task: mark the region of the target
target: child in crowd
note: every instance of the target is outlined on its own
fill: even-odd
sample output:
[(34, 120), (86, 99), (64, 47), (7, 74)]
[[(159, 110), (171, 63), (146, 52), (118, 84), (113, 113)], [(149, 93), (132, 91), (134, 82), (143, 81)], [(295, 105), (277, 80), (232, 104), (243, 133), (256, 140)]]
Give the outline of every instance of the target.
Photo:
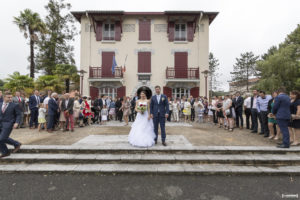
[(38, 127), (38, 131), (42, 131), (41, 130), (42, 125), (44, 128), (46, 125), (45, 126), (46, 122), (46, 117), (45, 119), (46, 113), (46, 108), (44, 108), (44, 104), (40, 103), (39, 105), (39, 109), (38, 122), (39, 123)]
[(102, 121), (101, 120), (102, 125), (105, 125), (108, 119), (108, 110), (106, 105), (104, 105), (102, 110), (101, 111), (101, 119)]

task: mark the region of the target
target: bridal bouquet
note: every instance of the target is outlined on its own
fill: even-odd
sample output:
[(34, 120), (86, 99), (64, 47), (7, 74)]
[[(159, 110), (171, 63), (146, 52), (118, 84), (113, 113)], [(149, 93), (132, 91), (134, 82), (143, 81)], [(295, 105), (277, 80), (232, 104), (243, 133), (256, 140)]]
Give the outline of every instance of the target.
[(147, 109), (146, 105), (142, 104), (139, 104), (137, 109), (142, 113), (140, 114), (144, 114), (144, 113)]

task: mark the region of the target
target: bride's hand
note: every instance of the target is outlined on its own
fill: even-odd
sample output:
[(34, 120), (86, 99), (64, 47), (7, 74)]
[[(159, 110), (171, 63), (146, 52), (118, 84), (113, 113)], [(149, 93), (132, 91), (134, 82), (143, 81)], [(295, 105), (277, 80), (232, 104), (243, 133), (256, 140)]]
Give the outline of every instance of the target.
[(149, 114), (148, 119), (149, 121), (151, 118)]

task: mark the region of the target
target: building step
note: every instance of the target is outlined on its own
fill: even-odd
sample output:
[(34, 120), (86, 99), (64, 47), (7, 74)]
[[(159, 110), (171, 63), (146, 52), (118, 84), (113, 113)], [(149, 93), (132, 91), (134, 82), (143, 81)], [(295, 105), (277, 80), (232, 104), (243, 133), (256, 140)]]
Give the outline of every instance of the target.
[(290, 154), (300, 154), (300, 147), (295, 147), (287, 149), (280, 149), (275, 147), (265, 146), (256, 147), (252, 146), (166, 146), (168, 147), (160, 146), (156, 146), (148, 148), (138, 148), (127, 145), (122, 146), (118, 145), (114, 146), (77, 146), (71, 145), (67, 146), (61, 145), (23, 145), (19, 153), (52, 153), (56, 154), (60, 153), (65, 154), (134, 154), (138, 153), (143, 154), (158, 154), (156, 153), (165, 154), (228, 154)]
[(300, 175), (300, 166), (280, 166), (276, 167), (258, 166), (239, 166), (227, 164), (202, 164), (204, 165), (196, 164), (150, 164), (152, 165), (144, 164), (72, 164), (68, 165), (64, 164), (11, 164), (9, 165), (0, 165), (0, 171), (3, 173), (47, 173), (45, 172), (54, 173), (97, 173), (104, 174), (108, 173), (113, 174), (186, 174), (191, 174), (214, 175), (218, 174), (231, 175), (238, 175), (242, 174), (253, 175)]
[(30, 164), (37, 163), (58, 164), (56, 163), (67, 164), (76, 164), (80, 163), (93, 164), (223, 164), (246, 165), (270, 165), (274, 166), (289, 165), (300, 165), (300, 154), (289, 154), (285, 155), (279, 154), (212, 154), (138, 154), (140, 153), (132, 154), (67, 154), (59, 153), (61, 154), (49, 153), (17, 153), (5, 158), (0, 159), (0, 164), (23, 163)]

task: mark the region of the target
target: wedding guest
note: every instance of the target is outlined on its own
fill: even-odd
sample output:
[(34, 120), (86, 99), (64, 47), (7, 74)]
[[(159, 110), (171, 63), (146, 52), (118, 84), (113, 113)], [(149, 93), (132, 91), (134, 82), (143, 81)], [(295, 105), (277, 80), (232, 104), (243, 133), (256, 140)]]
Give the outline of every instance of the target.
[(91, 105), (90, 105), (87, 97), (85, 96), (83, 97), (83, 101), (81, 105), (81, 106), (83, 109), (82, 114), (83, 112), (84, 121), (85, 125), (90, 125), (91, 123), (91, 114), (92, 116), (91, 109)]
[(24, 112), (24, 118), (23, 123), (24, 121), (24, 126), (29, 126), (30, 113), (29, 104), (29, 98), (26, 97), (24, 93), (21, 94), (25, 102), (24, 107), (25, 105)]
[(128, 118), (130, 114), (130, 108), (131, 104), (129, 98), (129, 97), (124, 96), (124, 100), (123, 100), (121, 109), (123, 113), (123, 117), (125, 122), (125, 126), (129, 125), (128, 124)]
[(167, 119), (167, 121), (171, 122), (171, 118), (173, 109), (173, 104), (172, 106), (173, 102), (172, 102), (170, 97), (168, 97), (169, 107), (169, 115)]
[(76, 95), (74, 99), (73, 114), (74, 112), (74, 124), (77, 124), (79, 119), (81, 104), (79, 102), (79, 96)]
[(66, 120), (66, 129), (64, 130), (69, 131), (70, 129), (71, 126), (71, 132), (74, 132), (74, 118), (73, 114), (74, 100), (73, 98), (70, 98), (70, 94), (68, 93), (67, 92), (64, 96), (64, 99), (62, 101), (62, 107), (61, 105), (62, 111)]
[(224, 120), (223, 107), (223, 99), (220, 95), (217, 102), (217, 104), (216, 109), (218, 121), (219, 123), (219, 128), (222, 128), (224, 124)]
[(236, 92), (236, 95), (234, 99), (233, 97), (234, 111), (235, 109), (236, 121), (236, 127), (242, 129), (243, 129), (243, 106), (244, 100), (242, 96), (241, 98), (240, 92)]
[(172, 110), (173, 108), (172, 115), (175, 122), (179, 122), (179, 117), (180, 105), (176, 98), (174, 98), (174, 101), (172, 103)]
[(23, 97), (21, 97), (21, 94), (18, 90), (16, 93), (15, 91), (15, 96), (13, 98), (13, 103), (18, 104), (20, 109), (21, 115), (20, 123), (18, 128), (24, 128), (24, 124), (23, 120), (24, 121), (25, 101)]
[(276, 137), (276, 141), (277, 140), (278, 140), (277, 138), (279, 138), (280, 130), (277, 124), (275, 117), (272, 112), (273, 112), (274, 102), (275, 98), (278, 96), (277, 92), (273, 92), (272, 97), (273, 98), (269, 101), (268, 106), (268, 126), (270, 134), (269, 139), (272, 139)]
[(283, 143), (277, 146), (279, 148), (289, 148), (290, 146), (290, 138), (288, 126), (291, 117), (290, 110), (290, 100), (289, 96), (285, 94), (285, 90), (284, 88), (280, 88), (278, 91), (278, 95), (279, 94), (275, 99), (273, 108), (272, 112), (275, 116), (276, 114), (276, 120), (278, 124), (283, 135)]
[(191, 121), (194, 121), (195, 119), (195, 111), (194, 106), (195, 100), (191, 94), (190, 98), (191, 108)]
[(108, 119), (108, 112), (109, 114), (107, 107), (107, 105), (104, 105), (103, 109), (101, 111), (101, 124), (104, 125), (105, 125)]
[(61, 95), (59, 98), (58, 104), (59, 106), (59, 126), (61, 131), (65, 131), (66, 127), (66, 120), (63, 110), (62, 106), (64, 98), (64, 95)]
[(48, 102), (48, 114), (47, 131), (50, 133), (52, 133), (53, 129), (54, 131), (55, 126), (56, 118), (58, 114), (59, 109), (57, 101), (58, 95), (57, 93), (53, 93), (51, 94), (51, 98)]
[(191, 113), (191, 106), (192, 108), (190, 101), (191, 101), (189, 97), (186, 102), (184, 104), (184, 108), (185, 122), (186, 123), (190, 121)]
[(138, 99), (137, 93), (135, 93), (135, 95), (131, 100), (131, 121), (135, 121), (136, 113), (135, 108), (136, 102)]
[(257, 100), (259, 96), (258, 97), (258, 92), (257, 90), (253, 90), (253, 96), (251, 98), (251, 117), (252, 123), (251, 128), (252, 132), (250, 133), (258, 133), (258, 117), (259, 119), (257, 108)]
[(300, 133), (300, 92), (295, 90), (291, 92), (290, 91), (291, 102), (290, 109), (292, 117), (292, 120), (289, 125), (290, 137), (292, 138), (291, 141), (291, 146), (297, 146), (299, 145)]
[(47, 111), (44, 104), (42, 103), (40, 103), (39, 108), (39, 112), (38, 121), (39, 125), (38, 127), (38, 131), (41, 131), (41, 128), (44, 127), (45, 127), (46, 121), (46, 113)]
[(113, 120), (115, 118), (116, 114), (116, 107), (115, 103), (116, 99), (115, 98), (112, 102), (111, 100), (109, 111), (109, 116), (110, 120)]
[(123, 117), (123, 113), (122, 108), (123, 98), (118, 98), (118, 100), (116, 102), (116, 112), (117, 118), (115, 118), (121, 122), (122, 122)]
[(233, 130), (234, 122), (232, 112), (232, 101), (229, 96), (230, 95), (226, 95), (225, 98), (225, 100), (223, 102), (223, 109), (225, 118), (227, 122), (227, 126), (226, 129), (228, 129), (231, 133)]
[(214, 121), (213, 120), (213, 115), (211, 102), (208, 107), (208, 122)]
[(261, 118), (261, 135), (264, 135), (264, 137), (269, 137), (268, 119), (268, 105), (269, 101), (273, 98), (269, 95), (266, 95), (264, 91), (260, 91), (260, 96), (257, 100), (257, 110)]
[(0, 158), (6, 157), (10, 155), (10, 152), (7, 147), (6, 144), (13, 145), (14, 147), (13, 153), (16, 153), (20, 148), (22, 144), (21, 143), (10, 138), (11, 131), (19, 126), (21, 115), (19, 107), (17, 104), (12, 103), (12, 94), (9, 92), (5, 92), (4, 96), (3, 97), (3, 102), (0, 103), (0, 149), (1, 153)]
[(197, 117), (197, 122), (199, 123), (203, 122), (204, 106), (200, 98), (198, 98), (197, 102), (196, 100), (194, 104), (195, 114)]
[(244, 102), (244, 111), (246, 118), (246, 129), (250, 129), (250, 125), (251, 113), (251, 98), (249, 94), (246, 94)]
[(4, 102), (3, 101), (3, 94), (1, 90), (0, 91), (0, 103)]
[(216, 114), (217, 99), (217, 98), (215, 95), (212, 100), (212, 104), (211, 102), (212, 106), (212, 109), (211, 109), (213, 113), (213, 122), (215, 125), (219, 123), (218, 122)]
[(37, 90), (35, 90), (33, 95), (29, 98), (29, 106), (31, 115), (30, 122), (30, 129), (33, 129), (38, 127), (38, 109), (39, 105), (41, 102), (40, 96), (39, 95), (39, 91)]

